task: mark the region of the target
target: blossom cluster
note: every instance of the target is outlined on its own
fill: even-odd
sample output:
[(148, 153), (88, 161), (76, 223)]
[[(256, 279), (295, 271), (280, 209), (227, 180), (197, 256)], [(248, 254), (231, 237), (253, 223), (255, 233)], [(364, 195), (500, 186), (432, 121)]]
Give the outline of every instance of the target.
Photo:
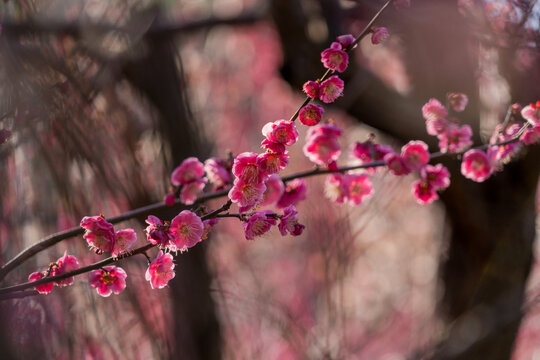
[[(44, 278), (51, 276), (61, 275), (80, 268), (79, 263), (77, 258), (72, 255), (68, 255), (66, 250), (63, 256), (56, 261), (50, 264), (47, 270), (38, 272), (34, 272), (29, 275), (28, 280), (32, 282)], [(53, 286), (62, 287), (72, 285), (74, 282), (74, 277), (69, 277), (64, 279), (36, 286), (35, 289), (41, 294), (48, 294), (53, 290)]]
[(80, 221), (80, 226), (86, 230), (83, 237), (87, 242), (90, 248), (94, 250), (99, 254), (106, 252), (111, 252), (111, 257), (117, 257), (122, 252), (129, 250), (137, 240), (136, 232), (132, 229), (125, 229), (115, 232), (114, 227), (111, 223), (107, 222), (105, 218), (101, 215), (97, 216), (85, 217)]

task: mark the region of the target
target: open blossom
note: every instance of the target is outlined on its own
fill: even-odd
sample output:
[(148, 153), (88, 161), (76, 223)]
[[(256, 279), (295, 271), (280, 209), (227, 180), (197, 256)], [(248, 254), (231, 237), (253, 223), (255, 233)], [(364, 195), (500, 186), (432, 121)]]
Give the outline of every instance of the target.
[(278, 227), (282, 236), (286, 236), (287, 232), (293, 236), (297, 236), (301, 235), (306, 226), (298, 223), (298, 212), (294, 205), (289, 205), (284, 209), (284, 213), (281, 217), (280, 223), (279, 223)]
[(295, 205), (302, 201), (306, 199), (307, 195), (307, 184), (305, 179), (299, 178), (291, 181), (287, 183), (285, 190), (283, 194), (279, 200), (276, 205), (279, 208), (284, 208), (290, 205)]
[(530, 124), (534, 126), (538, 124), (540, 124), (540, 101), (539, 101), (535, 103), (531, 103), (531, 104), (524, 107), (521, 112), (522, 117), (527, 120)]
[(459, 126), (451, 123), (449, 123), (443, 132), (438, 134), (439, 144), (440, 151), (444, 153), (448, 152), (451, 153), (460, 152), (470, 147), (473, 143), (471, 139), (472, 135), (472, 128), (468, 125)]
[(193, 157), (189, 157), (184, 160), (172, 173), (171, 178), (171, 183), (176, 186), (184, 185), (201, 178), (204, 176), (204, 166), (197, 158)]
[(93, 217), (85, 217), (80, 221), (80, 226), (86, 230), (86, 231), (83, 237), (91, 248), (96, 250), (99, 253), (101, 253), (113, 250), (115, 237), (114, 229), (113, 225), (108, 222), (101, 216), (95, 216)]
[(288, 151), (281, 153), (276, 153), (269, 151), (265, 152), (267, 153), (259, 154), (257, 157), (256, 163), (262, 173), (266, 175), (271, 175), (276, 173), (283, 169), (288, 165), (289, 159)]
[(448, 113), (446, 109), (437, 99), (432, 98), (422, 107), (422, 111), (423, 117), (427, 120), (431, 120), (444, 119), (447, 117)]
[(355, 39), (355, 37), (351, 34), (347, 34), (339, 36), (336, 39), (338, 43), (340, 43), (343, 49), (347, 49), (350, 45), (354, 43)]
[(441, 189), (447, 188), (450, 184), (450, 173), (446, 167), (442, 164), (438, 164), (433, 166), (431, 165), (426, 165), (421, 171), (421, 175), (422, 179), (432, 185), (436, 190)]
[(226, 165), (226, 161), (218, 158), (213, 157), (208, 159), (204, 163), (204, 170), (209, 181), (215, 188), (215, 190), (220, 190), (225, 188), (231, 181), (231, 177)]
[(432, 118), (427, 120), (426, 121), (426, 130), (429, 135), (436, 136), (444, 133), (450, 125), (450, 122), (444, 118)]
[[(48, 294), (52, 291), (53, 287), (53, 283), (51, 282), (49, 283), (44, 284), (36, 286), (35, 285), (35, 290), (39, 292), (37, 293), (44, 294)], [(44, 272), (35, 272), (29, 275), (28, 280), (31, 282), (33, 282), (43, 278), (47, 276), (47, 271), (42, 271)]]
[(457, 112), (463, 112), (466, 107), (468, 103), (468, 98), (465, 94), (461, 93), (451, 93), (448, 95), (448, 99), (453, 109)]
[(207, 178), (202, 178), (197, 180), (191, 181), (190, 183), (183, 185), (183, 186), (180, 192), (180, 199), (183, 204), (190, 205), (194, 203), (202, 192), (207, 182)]
[(335, 173), (327, 176), (325, 183), (324, 192), (326, 197), (330, 200), (337, 203), (344, 203), (347, 198), (348, 194), (348, 187), (346, 186), (346, 182), (343, 174), (339, 173)]
[(277, 174), (273, 174), (267, 179), (265, 183), (266, 187), (266, 191), (264, 192), (262, 201), (260, 203), (261, 206), (271, 205), (277, 202), (281, 197), (285, 191), (285, 187), (282, 180)]
[[(67, 250), (62, 257), (57, 260), (51, 271), (50, 275), (53, 276), (59, 275), (70, 272), (74, 270), (79, 269), (79, 265), (78, 260), (75, 256), (71, 255), (67, 255)], [(55, 281), (54, 284), (60, 287), (72, 285), (74, 281), (74, 277), (68, 277), (68, 278), (60, 280)]]
[(257, 164), (258, 154), (251, 152), (245, 152), (238, 155), (235, 159), (232, 167), (232, 171), (235, 176), (242, 181), (246, 183), (251, 183), (256, 184), (260, 183), (266, 179), (267, 174), (263, 172)]
[[(390, 146), (386, 145), (377, 144), (370, 140), (368, 140), (364, 142), (356, 142), (352, 145), (350, 155), (353, 158), (360, 160), (360, 165), (368, 164), (374, 161), (379, 161), (383, 160), (385, 155), (394, 152)], [(372, 174), (375, 170), (375, 168), (369, 168), (365, 170)]]
[(173, 206), (175, 203), (176, 199), (174, 194), (170, 193), (166, 195), (165, 195), (163, 200), (166, 206)]
[(377, 27), (379, 28), (375, 28), (372, 30), (371, 43), (375, 45), (379, 44), (383, 42), (387, 39), (389, 35), (388, 30), (384, 27)]
[(170, 245), (174, 239), (173, 235), (169, 231), (169, 226), (164, 224), (160, 219), (153, 215), (149, 215), (145, 221), (148, 225), (145, 230), (147, 237), (148, 241), (154, 245), (159, 245), (160, 248), (164, 248)]
[(147, 270), (145, 274), (145, 279), (150, 282), (152, 289), (160, 289), (166, 286), (171, 279), (175, 277), (175, 273), (174, 271), (175, 265), (173, 261), (173, 257), (170, 253), (165, 254), (160, 250), (157, 257), (152, 261)]
[(114, 266), (104, 266), (103, 268), (96, 270), (90, 271), (89, 282), (91, 287), (96, 289), (97, 293), (104, 297), (109, 297), (112, 293), (117, 294), (121, 293), (126, 287), (126, 282), (125, 280), (127, 276), (126, 272), (122, 268)]
[(461, 166), (461, 173), (467, 178), (477, 182), (482, 182), (489, 178), (493, 171), (493, 168), (487, 155), (483, 151), (474, 149), (468, 151), (464, 154)]
[(177, 250), (184, 251), (192, 247), (202, 240), (202, 236), (204, 231), (204, 226), (200, 217), (188, 210), (184, 210), (178, 214), (175, 218), (172, 219), (169, 229), (174, 238), (174, 240)]
[(352, 205), (358, 205), (362, 203), (365, 199), (372, 195), (373, 191), (373, 187), (370, 179), (368, 175), (364, 173), (355, 173), (351, 174), (345, 174), (345, 185), (347, 189), (347, 202)]
[(288, 146), (292, 145), (297, 141), (298, 137), (298, 132), (293, 122), (288, 120), (278, 120), (274, 122), (270, 122), (263, 126), (262, 133), (269, 141)]
[(531, 128), (530, 127), (525, 130), (521, 136), (520, 139), (524, 144), (529, 145), (536, 143), (540, 141), (540, 123)]
[(341, 135), (341, 129), (337, 126), (333, 124), (320, 124), (322, 125), (315, 126), (309, 129), (306, 138), (306, 142), (303, 148), (304, 155), (313, 162), (319, 165), (327, 165), (337, 160), (341, 152), (341, 147), (336, 138)]
[(132, 229), (124, 229), (116, 232), (115, 237), (115, 242), (113, 250), (111, 253), (111, 257), (117, 257), (121, 252), (128, 251), (133, 245), (137, 239), (136, 232)]
[(318, 124), (321, 120), (324, 113), (323, 107), (318, 105), (312, 104), (308, 104), (301, 109), (299, 113), (298, 118), (303, 125), (309, 126), (313, 126)]
[(330, 48), (324, 50), (321, 54), (321, 61), (324, 67), (328, 69), (335, 70), (341, 72), (345, 71), (348, 65), (348, 54), (341, 49), (341, 43), (334, 42)]
[(234, 184), (228, 194), (229, 197), (233, 203), (237, 203), (240, 208), (245, 211), (258, 204), (262, 199), (264, 193), (266, 189), (265, 183), (263, 182), (257, 184), (253, 183), (247, 183), (238, 178), (234, 180)]
[(247, 221), (242, 223), (245, 231), (245, 236), (247, 240), (253, 240), (255, 237), (260, 236), (269, 231), (271, 227), (277, 223), (277, 220), (275, 216), (268, 216), (276, 214), (269, 210), (265, 210), (263, 211), (256, 212), (252, 215), (251, 215)]
[(303, 86), (303, 90), (306, 95), (311, 98), (317, 98), (319, 95), (319, 85), (317, 82), (313, 81), (307, 81)]
[[(515, 155), (521, 148), (522, 144), (518, 141), (514, 141), (504, 145), (490, 146), (488, 154), (494, 161), (504, 163), (510, 161), (511, 157)], [(515, 124), (508, 126), (503, 130), (502, 129), (503, 124), (496, 125), (496, 127), (490, 139), (490, 144), (501, 143), (511, 139), (515, 137), (522, 127), (518, 124)]]
[(405, 165), (409, 170), (414, 171), (419, 170), (425, 165), (429, 162), (430, 156), (427, 144), (422, 141), (411, 141), (403, 146), (401, 150), (401, 156)]
[(326, 80), (321, 83), (319, 89), (319, 99), (325, 103), (331, 103), (335, 101), (338, 97), (342, 95), (344, 87), (344, 81), (340, 79), (337, 75), (333, 75)]
[(392, 152), (384, 155), (384, 160), (386, 164), (389, 171), (394, 175), (398, 176), (402, 175), (406, 175), (410, 173), (410, 170), (405, 163), (401, 155)]
[(431, 203), (439, 198), (439, 197), (434, 187), (430, 182), (423, 180), (419, 180), (415, 182), (414, 181), (412, 191), (416, 199), (419, 204), (427, 204)]
[(273, 142), (265, 138), (261, 143), (261, 147), (267, 151), (267, 152), (278, 153), (285, 153), (287, 147), (283, 144)]

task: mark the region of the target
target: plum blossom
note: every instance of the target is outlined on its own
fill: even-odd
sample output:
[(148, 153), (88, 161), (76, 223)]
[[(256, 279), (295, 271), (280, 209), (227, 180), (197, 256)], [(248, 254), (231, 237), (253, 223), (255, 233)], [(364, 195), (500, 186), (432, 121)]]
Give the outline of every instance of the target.
[(338, 126), (328, 123), (330, 124), (323, 124), (312, 127), (309, 129), (306, 137), (306, 142), (303, 148), (303, 151), (306, 157), (311, 161), (319, 165), (327, 165), (337, 160), (341, 152), (341, 147), (336, 139), (341, 135), (341, 130)]
[(165, 195), (163, 200), (166, 206), (173, 206), (175, 203), (176, 198), (174, 194), (170, 193), (166, 195)]
[[(35, 286), (35, 290), (39, 292), (37, 293), (44, 294), (48, 294), (52, 291), (54, 283), (50, 282), (45, 284)], [(40, 272), (35, 272), (30, 274), (28, 278), (29, 282), (33, 282), (43, 278), (47, 277), (47, 271), (44, 271)]]
[(298, 117), (301, 123), (307, 126), (313, 126), (318, 124), (321, 120), (324, 113), (323, 107), (318, 105), (312, 104), (308, 104), (301, 109), (299, 113)]
[(419, 204), (429, 204), (438, 199), (439, 197), (433, 185), (429, 182), (422, 179), (417, 181), (413, 183), (413, 189), (412, 191), (416, 199)]
[(231, 181), (231, 177), (229, 172), (227, 168), (227, 164), (225, 160), (213, 157), (208, 159), (204, 162), (204, 170), (209, 181), (215, 188), (218, 191), (223, 189), (229, 185)]
[(330, 48), (324, 50), (321, 54), (321, 61), (325, 68), (341, 72), (345, 71), (348, 65), (348, 54), (342, 50), (342, 46), (339, 42), (333, 42)]
[[(387, 145), (383, 145), (375, 143), (370, 139), (366, 141), (362, 142), (356, 142), (352, 145), (350, 153), (350, 157), (360, 160), (360, 165), (368, 164), (374, 161), (379, 161), (383, 160), (385, 155), (393, 152), (392, 148)], [(375, 170), (375, 168), (367, 168), (366, 171), (372, 174)]]
[(306, 226), (298, 223), (298, 212), (294, 205), (289, 205), (284, 209), (284, 213), (281, 217), (280, 223), (279, 223), (278, 227), (282, 236), (286, 236), (287, 232), (293, 236), (297, 236), (301, 235)]
[(340, 79), (337, 75), (333, 75), (326, 80), (321, 83), (319, 89), (319, 99), (325, 103), (331, 103), (335, 101), (338, 97), (342, 95), (344, 87), (344, 81)]
[(326, 197), (330, 200), (337, 203), (344, 203), (348, 196), (348, 187), (346, 186), (346, 182), (343, 174), (339, 173), (334, 173), (327, 176), (325, 183), (324, 192)]
[(260, 154), (257, 156), (256, 163), (262, 173), (266, 176), (276, 173), (283, 169), (288, 165), (289, 159), (288, 151), (281, 153), (277, 153), (270, 151), (265, 152), (267, 153)]
[(355, 37), (351, 34), (346, 34), (344, 35), (338, 36), (336, 39), (338, 43), (340, 43), (343, 49), (346, 49), (354, 43), (355, 39)]
[(523, 118), (527, 120), (531, 125), (536, 126), (534, 125), (540, 124), (540, 101), (535, 102), (537, 103), (530, 103), (532, 104), (526, 106), (521, 110), (521, 114)]
[(267, 152), (278, 153), (280, 154), (285, 153), (287, 147), (283, 144), (273, 142), (265, 138), (261, 143), (261, 147), (267, 151)]
[(187, 184), (183, 185), (183, 186), (180, 192), (180, 199), (183, 204), (188, 205), (194, 204), (198, 197), (202, 192), (207, 182), (207, 178), (203, 178), (196, 180), (192, 181)]
[(267, 179), (265, 183), (266, 187), (266, 191), (264, 192), (262, 201), (260, 203), (261, 206), (265, 206), (274, 204), (280, 199), (283, 194), (285, 190), (285, 186), (282, 180), (277, 174), (273, 174)]
[(392, 152), (384, 155), (384, 160), (386, 164), (388, 169), (392, 174), (397, 176), (406, 175), (410, 173), (409, 169), (405, 163), (401, 155)]
[[(51, 269), (50, 275), (53, 276), (64, 274), (77, 269), (80, 267), (78, 261), (78, 260), (75, 256), (67, 254), (67, 251), (65, 251), (64, 255), (56, 261), (55, 265)], [(72, 285), (74, 282), (74, 277), (69, 277), (65, 279), (54, 281), (54, 285), (61, 287)]]
[(197, 158), (193, 157), (188, 157), (181, 163), (182, 164), (173, 170), (171, 177), (171, 183), (175, 186), (185, 185), (204, 176), (204, 166)]
[(306, 95), (311, 98), (317, 98), (319, 95), (319, 85), (317, 82), (313, 81), (307, 81), (303, 86), (303, 90)]
[(287, 183), (285, 190), (283, 194), (279, 200), (276, 205), (279, 208), (284, 208), (290, 205), (295, 205), (302, 201), (306, 199), (307, 189), (307, 184), (305, 179), (299, 178), (291, 181)]
[(427, 120), (431, 120), (444, 119), (447, 117), (448, 113), (446, 109), (437, 99), (432, 98), (422, 107), (422, 111), (423, 117)]
[(171, 279), (175, 277), (175, 273), (174, 271), (175, 265), (173, 261), (173, 256), (168, 253), (164, 254), (163, 251), (159, 251), (157, 257), (152, 261), (147, 270), (145, 274), (145, 279), (150, 282), (152, 289), (160, 289), (166, 286)]
[(126, 282), (125, 280), (127, 276), (126, 272), (122, 268), (114, 266), (105, 266), (100, 269), (94, 270), (90, 272), (89, 278), (89, 282), (91, 287), (96, 289), (97, 293), (104, 297), (109, 297), (112, 293), (117, 294), (121, 293), (126, 287)]
[(165, 248), (172, 244), (174, 245), (174, 239), (173, 235), (169, 231), (169, 225), (164, 224), (160, 219), (153, 215), (149, 215), (145, 221), (148, 225), (145, 230), (147, 237), (148, 241), (154, 245), (159, 245), (160, 248)]
[(467, 178), (477, 182), (482, 182), (489, 178), (493, 172), (493, 168), (488, 157), (485, 152), (480, 150), (474, 149), (466, 152), (463, 157), (461, 167), (461, 173)]
[(450, 122), (444, 118), (433, 118), (426, 120), (426, 130), (429, 135), (436, 136), (443, 134), (447, 129), (450, 124)]
[(448, 95), (448, 99), (454, 111), (459, 112), (463, 112), (466, 107), (468, 103), (468, 96), (462, 93), (451, 93), (449, 94)]
[(450, 173), (446, 167), (440, 163), (436, 165), (426, 165), (421, 171), (421, 175), (422, 179), (432, 185), (434, 189), (438, 190), (439, 189), (443, 189), (447, 188), (450, 184)]
[(520, 139), (525, 145), (531, 145), (540, 141), (540, 123), (531, 128), (530, 127), (525, 130), (521, 136)]
[(409, 170), (414, 171), (419, 170), (425, 165), (429, 162), (430, 156), (427, 144), (422, 141), (411, 141), (403, 146), (401, 150), (401, 156), (405, 165)]
[(184, 251), (192, 247), (202, 240), (202, 236), (204, 231), (204, 226), (200, 217), (188, 210), (184, 210), (172, 219), (169, 229), (170, 233), (173, 235), (176, 249), (180, 251)]
[(265, 180), (267, 174), (264, 173), (257, 164), (258, 154), (251, 152), (245, 152), (238, 155), (235, 159), (232, 167), (232, 171), (235, 176), (242, 181), (246, 183), (251, 183), (256, 184), (260, 183)]
[(111, 253), (111, 257), (117, 257), (121, 252), (128, 251), (133, 245), (137, 239), (136, 232), (132, 229), (124, 229), (116, 232), (115, 237), (115, 242), (114, 247)]
[(442, 153), (447, 153), (445, 152), (452, 153), (460, 152), (470, 147), (473, 143), (471, 139), (472, 135), (472, 130), (469, 125), (465, 125), (459, 126), (452, 123), (449, 123), (443, 132), (438, 134), (439, 143), (439, 147)]
[(245, 236), (247, 240), (253, 240), (255, 237), (260, 236), (269, 231), (271, 227), (277, 223), (276, 214), (269, 210), (265, 210), (263, 211), (259, 211), (250, 216), (248, 220), (242, 223), (245, 231)]
[(91, 217), (85, 217), (80, 221), (80, 226), (86, 230), (86, 231), (83, 237), (87, 242), (91, 249), (95, 249), (97, 253), (101, 253), (113, 250), (115, 237), (114, 226), (105, 220), (105, 218), (101, 216), (95, 216)]
[(293, 122), (288, 120), (278, 120), (274, 122), (270, 122), (263, 126), (262, 133), (268, 140), (272, 142), (289, 146), (293, 145), (297, 141), (298, 137), (298, 132)]
[(256, 184), (247, 183), (237, 178), (234, 182), (234, 184), (228, 194), (229, 197), (233, 203), (237, 203), (241, 210), (246, 211), (259, 203), (262, 199), (264, 193), (266, 189), (266, 185), (263, 182)]
[(384, 27), (377, 27), (372, 29), (371, 42), (375, 45), (379, 44), (383, 42), (387, 39), (389, 35), (388, 30)]
[(358, 205), (362, 203), (365, 199), (372, 195), (373, 191), (373, 187), (368, 175), (364, 173), (355, 173), (351, 174), (345, 174), (345, 185), (347, 189), (347, 194), (346, 199), (349, 204), (354, 205)]
[[(494, 162), (501, 163), (506, 163), (521, 149), (522, 143), (515, 141), (502, 145), (491, 146), (489, 149), (488, 154)], [(503, 124), (496, 125), (496, 127), (490, 139), (490, 144), (501, 143), (513, 139), (517, 135), (521, 128), (520, 124), (515, 124), (508, 126), (504, 129), (502, 128)]]

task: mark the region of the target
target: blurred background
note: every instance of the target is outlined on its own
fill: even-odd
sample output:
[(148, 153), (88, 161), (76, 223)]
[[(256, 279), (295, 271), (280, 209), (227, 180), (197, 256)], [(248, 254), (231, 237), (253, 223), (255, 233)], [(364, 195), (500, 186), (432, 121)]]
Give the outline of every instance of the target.
[[(308, 179), (308, 199), (299, 205), (300, 221), (308, 227), (301, 237), (282, 237), (276, 229), (253, 242), (246, 241), (239, 222), (221, 220), (209, 239), (176, 258), (176, 277), (163, 290), (152, 290), (144, 277), (146, 258), (138, 255), (120, 264), (129, 273), (125, 292), (103, 299), (88, 285), (86, 274), (76, 278), (74, 286), (55, 289), (52, 294), (0, 302), (0, 345), (4, 359), (455, 359), (540, 359), (540, 267), (535, 261), (539, 203), (537, 195), (540, 152), (538, 144), (523, 150), (504, 170), (481, 185), (462, 178), (457, 158), (443, 161), (452, 173), (452, 184), (437, 204), (418, 206), (410, 191), (415, 175), (397, 178), (380, 170), (372, 175), (376, 195), (358, 207), (335, 204), (322, 197), (324, 178)], [(0, 5), (0, 264), (49, 234), (78, 225), (81, 218), (102, 213), (108, 217), (161, 200), (168, 189), (169, 174), (185, 157), (226, 157), (228, 152), (258, 151), (264, 123), (290, 117), (302, 101), (301, 84), (322, 75), (320, 52), (342, 33), (358, 34), (384, 1), (339, 0), (4, 0)], [(465, 92), (471, 101), (459, 120), (472, 125), (476, 143), (486, 142), (512, 102), (526, 104), (540, 100), (539, 6), (533, 0), (412, 0), (411, 8), (399, 11), (391, 5), (376, 24), (389, 29), (390, 37), (383, 45), (373, 46), (367, 37), (354, 52), (346, 74), (345, 96), (327, 108), (327, 115), (345, 129), (340, 164), (351, 163), (347, 150), (354, 141), (365, 141), (372, 132), (378, 141), (397, 148), (410, 139), (422, 139), (436, 151), (436, 142), (427, 135), (420, 108), (431, 97), (444, 101), (447, 92)], [(66, 250), (87, 265), (100, 259), (78, 236), (35, 256), (5, 278), (1, 287), (26, 281), (29, 274), (59, 258)], [(301, 141), (291, 149), (291, 163), (284, 174), (312, 168), (301, 152)], [(139, 246), (145, 243), (142, 217), (117, 226), (137, 229)], [(170, 219), (179, 212), (178, 206), (154, 215)], [(218, 199), (208, 206), (217, 208), (224, 202)]]

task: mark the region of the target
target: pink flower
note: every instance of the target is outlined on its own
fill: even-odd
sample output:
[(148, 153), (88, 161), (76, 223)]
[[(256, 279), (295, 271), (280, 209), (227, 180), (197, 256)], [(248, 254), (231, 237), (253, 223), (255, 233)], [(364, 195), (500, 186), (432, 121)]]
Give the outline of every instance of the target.
[(175, 195), (173, 194), (166, 194), (164, 198), (164, 202), (166, 206), (173, 206), (175, 203)]
[(327, 198), (334, 202), (339, 203), (344, 203), (348, 196), (348, 188), (343, 174), (339, 173), (334, 173), (327, 176), (325, 183), (324, 191)]
[(288, 146), (292, 145), (297, 141), (298, 137), (298, 132), (293, 122), (288, 120), (279, 120), (267, 123), (262, 129), (262, 133), (269, 141)]
[(204, 176), (204, 166), (197, 158), (193, 157), (189, 157), (184, 160), (172, 173), (171, 178), (171, 182), (174, 186), (178, 186), (187, 184)]
[(281, 197), (285, 191), (285, 187), (281, 179), (277, 174), (273, 174), (267, 179), (265, 183), (266, 187), (266, 191), (264, 192), (262, 201), (261, 201), (260, 205), (263, 206), (271, 205), (277, 202)]
[(232, 167), (232, 171), (235, 176), (242, 181), (246, 183), (251, 183), (256, 184), (260, 183), (265, 180), (267, 175), (260, 169), (257, 163), (258, 154), (251, 152), (245, 152), (238, 155), (235, 159)]
[(278, 227), (282, 236), (286, 236), (288, 231), (292, 236), (297, 236), (301, 235), (305, 227), (304, 225), (298, 223), (298, 212), (293, 204), (285, 208)]
[(448, 113), (446, 109), (437, 99), (432, 98), (422, 107), (422, 111), (423, 117), (427, 120), (431, 120), (444, 119), (447, 117)]
[(269, 152), (278, 153), (285, 153), (287, 147), (283, 144), (273, 142), (265, 138), (261, 143), (261, 147)]
[(531, 145), (540, 141), (540, 123), (531, 128), (527, 128), (521, 136), (520, 139), (523, 143), (527, 145)]
[(336, 139), (341, 133), (341, 129), (333, 124), (323, 124), (321, 125), (315, 126), (309, 129), (306, 138), (306, 143), (303, 148), (304, 155), (313, 162), (319, 165), (326, 165), (336, 161), (341, 153), (341, 147)]
[(401, 156), (405, 165), (409, 170), (414, 171), (419, 170), (425, 165), (429, 162), (430, 156), (427, 144), (422, 141), (411, 141), (403, 146), (401, 152)]
[(301, 123), (307, 126), (313, 126), (318, 124), (321, 120), (323, 113), (324, 115), (324, 110), (322, 106), (312, 104), (308, 104), (300, 110), (299, 115), (299, 119)]
[(180, 194), (180, 199), (182, 203), (186, 205), (190, 205), (194, 203), (202, 192), (207, 182), (207, 178), (202, 178), (197, 180), (191, 181), (190, 183), (183, 185)]
[(412, 191), (416, 199), (419, 204), (428, 204), (438, 199), (438, 195), (434, 188), (432, 184), (424, 180), (420, 180), (413, 183), (413, 187)]
[(220, 219), (218, 218), (212, 218), (203, 221), (204, 231), (203, 230), (202, 240), (206, 240), (208, 237), (210, 230), (218, 223)]
[[(50, 275), (53, 276), (59, 275), (70, 272), (79, 268), (78, 259), (74, 256), (68, 255), (66, 251), (62, 257), (57, 260), (55, 266), (53, 266)], [(54, 281), (54, 285), (61, 287), (72, 285), (74, 281), (74, 277), (69, 277), (65, 279)]]
[(89, 277), (89, 282), (91, 287), (96, 289), (97, 293), (104, 297), (109, 297), (112, 293), (117, 294), (121, 293), (126, 287), (126, 282), (125, 280), (127, 276), (126, 272), (122, 268), (114, 266), (105, 266), (100, 269), (91, 271)]
[(487, 154), (480, 150), (469, 150), (464, 154), (461, 166), (461, 172), (465, 177), (477, 182), (482, 182), (489, 178), (493, 171), (493, 168), (489, 160)]
[[(521, 144), (518, 140), (504, 145), (494, 146), (490, 147), (488, 154), (494, 161), (504, 163), (510, 161), (511, 157), (515, 155), (521, 148)], [(515, 137), (520, 130), (521, 126), (519, 124), (515, 124), (508, 126), (505, 130), (501, 132), (502, 124), (496, 125), (496, 127), (490, 139), (490, 144), (501, 143), (511, 139)]]
[(522, 117), (527, 120), (530, 124), (534, 126), (538, 124), (540, 124), (540, 101), (539, 101), (534, 104), (535, 103), (531, 103), (530, 105), (524, 107), (521, 112)]
[(433, 186), (435, 190), (447, 188), (450, 184), (450, 174), (447, 168), (441, 164), (438, 164), (434, 166), (430, 165), (426, 165), (421, 171), (421, 175), (423, 180)]
[(357, 174), (345, 174), (345, 184), (347, 188), (347, 202), (352, 205), (358, 205), (362, 203), (365, 199), (372, 195), (373, 191), (373, 187), (368, 175), (363, 173)]
[(409, 174), (410, 172), (409, 168), (406, 165), (402, 157), (398, 154), (391, 152), (393, 153), (389, 153), (384, 156), (384, 160), (387, 166), (389, 171), (396, 176), (405, 175)]
[(354, 43), (355, 39), (355, 37), (351, 34), (345, 34), (347, 35), (342, 35), (337, 37), (337, 42), (341, 44), (343, 49), (347, 49), (350, 45)]
[(85, 217), (81, 220), (80, 225), (82, 228), (87, 229), (83, 237), (87, 242), (91, 249), (95, 249), (97, 253), (101, 253), (113, 250), (114, 244), (114, 239), (115, 237), (113, 225), (108, 222), (101, 216), (95, 216), (93, 217)]
[(274, 174), (285, 168), (288, 164), (289, 160), (289, 156), (287, 150), (283, 153), (268, 152), (258, 155), (256, 162), (261, 172), (267, 175)]
[(383, 42), (388, 38), (389, 34), (386, 28), (384, 27), (376, 27), (372, 29), (371, 43), (375, 45), (379, 44)]
[(306, 199), (307, 188), (307, 184), (305, 179), (299, 178), (291, 181), (286, 184), (285, 190), (283, 194), (279, 200), (276, 205), (279, 208), (284, 208), (290, 205), (295, 205), (302, 201)]
[[(48, 283), (36, 286), (35, 289), (38, 293), (43, 294), (48, 294), (52, 291), (53, 287), (53, 283), (51, 282), (49, 283)], [(47, 271), (42, 271), (44, 272), (35, 272), (29, 275), (28, 280), (31, 282), (41, 279), (47, 276)]]
[(348, 55), (345, 51), (341, 50), (341, 46), (338, 42), (334, 44), (338, 44), (339, 48), (336, 46), (326, 49), (321, 53), (321, 61), (325, 68), (341, 72), (345, 71), (348, 65)]
[[(385, 155), (394, 152), (390, 146), (373, 143), (371, 140), (368, 140), (364, 142), (355, 142), (352, 146), (350, 156), (354, 158), (359, 159), (361, 165), (368, 164), (374, 161), (379, 161), (383, 160)], [(365, 170), (372, 173), (376, 170), (373, 168), (369, 168)]]
[(164, 225), (162, 221), (158, 218), (156, 216), (150, 215), (145, 221), (148, 225), (145, 230), (147, 237), (148, 241), (154, 245), (159, 245), (160, 248), (164, 248), (170, 245), (174, 239), (173, 235), (169, 231), (169, 225)]
[(451, 124), (444, 118), (433, 118), (426, 120), (426, 129), (428, 134), (434, 136), (440, 135), (440, 134), (444, 133)]
[(462, 112), (466, 107), (468, 103), (468, 98), (465, 94), (461, 93), (449, 93), (448, 97), (450, 104), (454, 110), (454, 111), (458, 112)]
[(235, 179), (234, 184), (228, 194), (229, 197), (233, 203), (237, 203), (245, 212), (260, 202), (266, 189), (266, 185), (262, 182), (258, 184), (253, 184), (244, 182), (239, 179)]
[(174, 270), (175, 266), (172, 255), (168, 253), (164, 255), (163, 251), (159, 251), (158, 255), (151, 263), (145, 274), (146, 280), (150, 282), (152, 289), (160, 289), (166, 286), (170, 280), (174, 278), (175, 274)]
[(177, 250), (184, 251), (192, 247), (202, 240), (202, 236), (204, 231), (204, 226), (199, 216), (188, 210), (184, 210), (177, 215), (171, 222), (169, 229), (170, 233), (174, 236), (174, 240)]
[(277, 219), (273, 216), (268, 215), (276, 215), (271, 211), (265, 210), (257, 212), (249, 217), (248, 221), (241, 223), (244, 227), (245, 232), (245, 236), (247, 240), (253, 240), (255, 237), (260, 236), (269, 231), (271, 227), (277, 223)]
[(317, 98), (319, 95), (319, 85), (317, 82), (313, 81), (307, 81), (303, 86), (303, 90), (306, 95), (311, 98)]
[(219, 190), (223, 189), (229, 185), (231, 181), (231, 177), (226, 165), (226, 161), (214, 157), (206, 160), (204, 164), (204, 169), (206, 176), (210, 182), (215, 188), (215, 190)]
[(337, 75), (333, 75), (324, 81), (320, 84), (319, 93), (319, 99), (325, 103), (331, 103), (335, 101), (338, 97), (342, 95), (344, 87), (344, 82)]
[(136, 232), (132, 229), (124, 229), (116, 232), (115, 237), (115, 242), (113, 250), (111, 253), (111, 257), (117, 257), (121, 252), (128, 251), (133, 245), (137, 239)]
[(445, 130), (438, 135), (439, 143), (439, 147), (442, 153), (450, 152), (449, 153), (461, 152), (470, 147), (473, 143), (471, 139), (472, 135), (472, 128), (468, 125), (459, 126), (451, 123), (449, 123)]

